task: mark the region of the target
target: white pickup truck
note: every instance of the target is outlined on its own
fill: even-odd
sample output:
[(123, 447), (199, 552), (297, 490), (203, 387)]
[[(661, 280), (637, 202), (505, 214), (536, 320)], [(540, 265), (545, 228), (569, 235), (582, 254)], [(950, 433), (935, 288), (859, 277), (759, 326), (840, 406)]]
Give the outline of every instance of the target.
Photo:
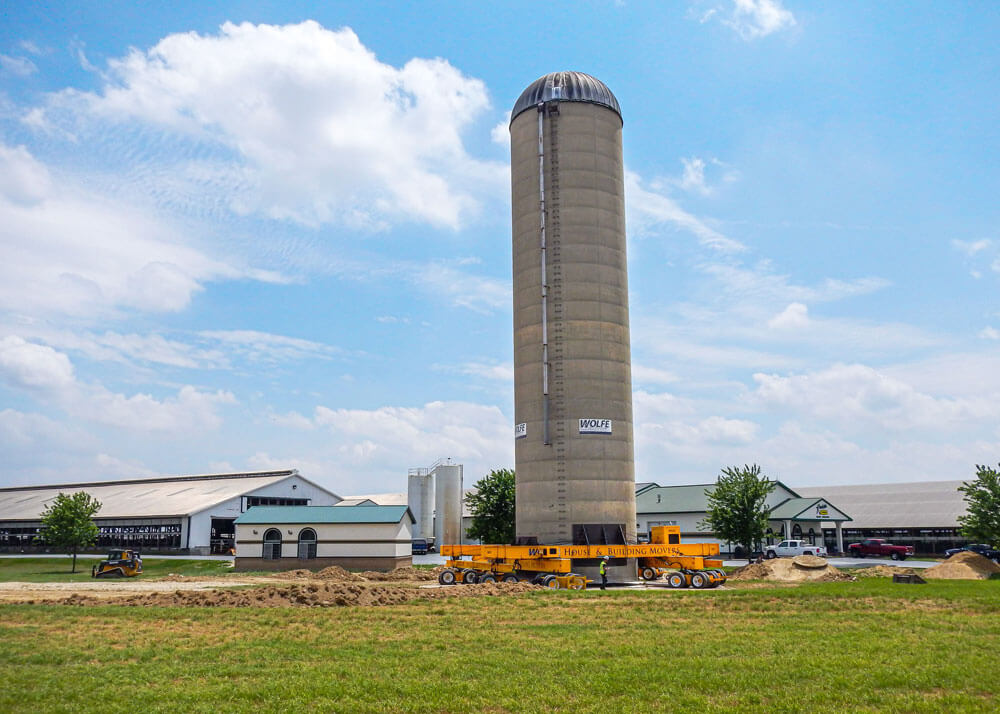
[(778, 557), (791, 557), (801, 555), (813, 555), (826, 557), (827, 553), (824, 546), (812, 545), (808, 541), (800, 540), (786, 540), (774, 545), (769, 545), (764, 547), (764, 553), (766, 558), (771, 559)]

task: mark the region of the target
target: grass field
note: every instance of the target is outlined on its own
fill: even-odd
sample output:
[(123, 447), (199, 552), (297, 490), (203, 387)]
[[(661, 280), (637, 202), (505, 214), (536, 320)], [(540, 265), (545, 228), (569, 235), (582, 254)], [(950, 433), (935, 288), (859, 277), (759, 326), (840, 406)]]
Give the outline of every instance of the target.
[(1000, 703), (1000, 688), (995, 675), (1000, 639), (1000, 582), (938, 582), (919, 586), (897, 585), (880, 578), (856, 582), (707, 592), (637, 591), (539, 592), (520, 597), (459, 598), (377, 608), (285, 609), (232, 609), (91, 607), (0, 605), (0, 660), (4, 674), (0, 712), (82, 711), (286, 712), (647, 711), (864, 711), (933, 712), (996, 711)]
[[(91, 580), (91, 568), (100, 561), (95, 558), (78, 558), (76, 566), (77, 572), (71, 574), (72, 558), (0, 558), (0, 582), (12, 581), (31, 582), (79, 582)], [(204, 575), (222, 575), (232, 572), (231, 563), (227, 561), (215, 560), (196, 560), (149, 558), (143, 557), (144, 577), (161, 577), (172, 573), (185, 576)]]

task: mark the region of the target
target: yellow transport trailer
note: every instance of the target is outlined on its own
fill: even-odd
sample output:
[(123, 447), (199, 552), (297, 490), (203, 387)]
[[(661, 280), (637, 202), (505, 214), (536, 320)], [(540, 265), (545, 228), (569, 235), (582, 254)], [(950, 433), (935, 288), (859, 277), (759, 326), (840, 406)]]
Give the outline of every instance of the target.
[(441, 545), (440, 553), (448, 558), (445, 569), (438, 577), (442, 585), (465, 583), (529, 580), (551, 588), (584, 589), (588, 580), (573, 571), (573, 560), (597, 560), (606, 556), (615, 559), (636, 559), (638, 576), (648, 581), (665, 578), (668, 585), (674, 588), (692, 587), (699, 589), (720, 586), (726, 579), (717, 543), (681, 543), (679, 526), (657, 526), (652, 528), (650, 543), (613, 545)]

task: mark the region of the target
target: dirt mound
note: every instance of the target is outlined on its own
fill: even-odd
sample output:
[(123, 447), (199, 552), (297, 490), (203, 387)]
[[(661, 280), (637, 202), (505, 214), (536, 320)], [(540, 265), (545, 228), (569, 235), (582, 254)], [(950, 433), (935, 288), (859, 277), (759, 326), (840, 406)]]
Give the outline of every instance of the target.
[[(179, 591), (131, 596), (116, 600), (115, 604), (140, 607), (161, 607), (178, 606), (201, 607), (329, 607), (352, 606), (388, 606), (420, 599), (436, 599), (459, 597), (509, 596), (542, 589), (528, 583), (495, 583), (428, 589), (382, 586), (366, 586), (356, 583), (312, 582), (307, 584), (284, 586), (269, 586), (248, 589), (203, 591)], [(57, 602), (66, 605), (91, 605), (108, 604), (105, 600), (74, 594)]]
[(1000, 572), (1000, 566), (980, 554), (970, 551), (961, 551), (940, 564), (927, 569), (922, 573), (926, 578), (937, 579), (987, 579)]
[[(815, 556), (798, 556), (792, 559), (779, 558), (751, 564), (742, 567), (729, 575), (729, 579), (740, 581), (749, 580), (764, 580), (776, 582), (798, 582), (813, 581), (826, 582), (848, 580), (853, 580), (852, 576), (842, 572), (830, 565), (824, 560)], [(812, 564), (802, 564), (796, 563), (800, 558), (820, 560), (821, 564), (817, 566)]]
[(305, 569), (299, 569), (274, 573), (270, 577), (282, 580), (318, 580), (343, 583), (354, 582), (395, 582), (432, 581), (436, 580), (441, 568), (429, 569), (409, 566), (387, 572), (367, 571), (360, 573), (351, 572), (339, 566), (333, 565), (316, 572)]
[(897, 566), (876, 565), (871, 567), (854, 569), (850, 571), (853, 575), (863, 577), (886, 577), (890, 578), (897, 574), (906, 575), (921, 574), (917, 569)]
[(805, 568), (814, 568), (812, 569), (824, 568), (828, 566), (827, 559), (813, 555), (800, 555), (792, 558), (792, 562), (797, 566)]
[(296, 570), (282, 571), (271, 574), (270, 577), (278, 579), (287, 579), (291, 580), (302, 579), (311, 579), (317, 576), (313, 572), (307, 569), (294, 569)]
[(387, 572), (367, 571), (361, 573), (361, 577), (369, 581), (435, 581), (443, 567), (431, 569), (408, 566)]

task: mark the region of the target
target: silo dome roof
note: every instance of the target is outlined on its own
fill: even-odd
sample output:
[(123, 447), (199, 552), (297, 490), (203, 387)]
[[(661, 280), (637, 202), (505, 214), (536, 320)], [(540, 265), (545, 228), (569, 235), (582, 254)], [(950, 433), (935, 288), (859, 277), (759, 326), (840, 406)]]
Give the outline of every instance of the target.
[(514, 105), (511, 116), (511, 121), (524, 111), (538, 104), (554, 100), (592, 103), (605, 106), (615, 112), (621, 119), (621, 110), (617, 99), (608, 87), (601, 81), (585, 73), (572, 71), (550, 73), (536, 80), (524, 90)]

